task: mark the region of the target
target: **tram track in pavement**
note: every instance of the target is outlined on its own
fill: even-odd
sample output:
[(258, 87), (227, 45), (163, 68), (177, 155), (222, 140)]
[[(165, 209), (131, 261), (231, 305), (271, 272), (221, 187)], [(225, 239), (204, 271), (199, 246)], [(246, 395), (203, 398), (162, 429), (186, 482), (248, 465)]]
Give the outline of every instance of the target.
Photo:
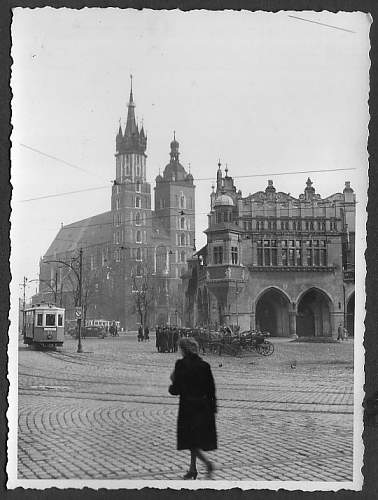
[[(35, 384), (23, 384), (21, 380), (19, 383), (19, 389), (26, 392), (27, 391), (40, 390), (45, 386), (47, 390), (51, 391), (51, 386), (58, 391), (61, 387), (65, 390), (70, 389), (76, 392), (85, 392), (97, 394), (102, 394), (105, 392), (87, 391), (81, 391), (74, 387), (61, 386), (59, 383), (78, 383), (82, 385), (100, 385), (114, 387), (140, 387), (140, 383), (134, 383), (126, 381), (122, 382), (114, 381), (110, 380), (106, 381), (101, 377), (83, 379), (79, 375), (77, 379), (51, 377), (44, 375), (28, 374), (21, 371), (19, 375), (38, 379), (51, 381), (53, 384), (41, 384), (38, 386)], [(247, 401), (273, 403), (300, 404), (316, 404), (334, 406), (344, 406), (349, 403), (336, 403), (330, 402), (324, 403), (316, 401), (284, 401), (268, 399), (250, 399), (246, 400), (242, 399), (229, 398), (226, 400), (235, 401)], [(312, 394), (316, 397), (327, 395), (339, 395), (339, 392), (331, 392), (311, 390), (293, 390), (287, 391), (287, 387), (284, 389), (291, 394), (304, 394), (308, 395)], [(261, 386), (251, 386), (249, 383), (248, 388), (251, 392), (283, 393), (283, 388), (268, 388)], [(163, 394), (154, 395), (143, 393), (118, 393), (114, 392), (109, 394), (129, 396), (136, 396), (140, 397), (144, 396), (148, 398), (161, 397), (170, 399), (171, 396)], [(222, 387), (223, 390), (233, 390), (246, 391), (245, 387), (227, 385)], [(154, 384), (153, 387), (166, 389), (166, 385), (160, 384)], [(343, 394), (346, 395), (353, 395), (352, 391)], [(217, 399), (221, 401), (222, 397)]]
[[(53, 351), (41, 351), (34, 351), (48, 357), (62, 361), (70, 362), (74, 364), (99, 366), (99, 364), (105, 364), (110, 361), (123, 365), (123, 360), (116, 360), (108, 353), (101, 353), (90, 351), (80, 353), (61, 350)], [(271, 363), (267, 364), (271, 358), (266, 358), (254, 353), (249, 353), (244, 356), (238, 358), (232, 357), (223, 357), (209, 353), (204, 355), (204, 359), (209, 362), (222, 363), (232, 362), (230, 360), (249, 360), (246, 364), (255, 364), (262, 368), (269, 368), (270, 371), (273, 367)], [(353, 368), (353, 360), (311, 360), (307, 359), (299, 360), (295, 359), (296, 367), (309, 367), (323, 365), (321, 366), (343, 367), (349, 370)], [(169, 359), (169, 363), (160, 365), (168, 368), (172, 367), (171, 362), (172, 353), (159, 353), (156, 351), (143, 352), (153, 356), (165, 357), (164, 361)], [(151, 367), (151, 362), (133, 361), (133, 365), (141, 367)], [(289, 366), (292, 361), (286, 360), (277, 360), (276, 366)], [(233, 366), (231, 370), (224, 367), (223, 372), (234, 373), (238, 367)], [(296, 357), (294, 352), (290, 358)], [(256, 360), (256, 363), (252, 362), (250, 360)], [(141, 354), (137, 352), (133, 354)], [(266, 359), (266, 364), (263, 363)]]
[[(218, 409), (227, 409), (231, 408), (240, 409), (254, 409), (254, 405), (258, 411), (264, 411), (295, 412), (346, 415), (353, 415), (353, 404), (343, 403), (335, 403), (303, 402), (279, 400), (277, 401), (250, 399), (218, 398)], [(104, 402), (134, 403), (152, 405), (163, 405), (178, 406), (178, 401), (170, 396), (160, 395), (149, 395), (141, 393), (112, 393), (80, 391), (76, 390), (55, 393), (50, 389), (35, 388), (26, 390), (22, 388), (19, 392), (19, 396), (29, 395), (48, 398), (88, 400)], [(309, 408), (313, 406), (317, 408)]]
[[(86, 374), (85, 380), (80, 373), (70, 373), (70, 378), (54, 377), (49, 376), (52, 372), (56, 373), (56, 369), (43, 369), (39, 368), (39, 374), (19, 370), (19, 377), (27, 377), (54, 380), (60, 382), (80, 382), (88, 384), (98, 384), (116, 386), (130, 385), (126, 375), (124, 381), (119, 381), (119, 377), (114, 377), (107, 375), (103, 376)], [(250, 379), (254, 376), (251, 373), (249, 378), (237, 383), (232, 384), (228, 383), (222, 386), (230, 390), (245, 390), (246, 386), (251, 390), (256, 391), (277, 392), (281, 392), (288, 389), (286, 384), (278, 385), (277, 382), (273, 382), (269, 385), (262, 385)], [(340, 390), (336, 391), (333, 389), (322, 386), (316, 390), (310, 389), (290, 389), (291, 393), (305, 394), (314, 393), (332, 395), (340, 395)], [(353, 386), (344, 389), (343, 394), (353, 395)], [(27, 370), (33, 367), (20, 363), (18, 367)], [(151, 370), (151, 365), (146, 365), (142, 364), (139, 366), (148, 366)], [(235, 374), (235, 371), (230, 370), (230, 373)], [(223, 369), (221, 375), (226, 374)], [(132, 365), (136, 368), (138, 365)], [(156, 369), (160, 368), (156, 365)], [(261, 373), (256, 375), (261, 375)]]

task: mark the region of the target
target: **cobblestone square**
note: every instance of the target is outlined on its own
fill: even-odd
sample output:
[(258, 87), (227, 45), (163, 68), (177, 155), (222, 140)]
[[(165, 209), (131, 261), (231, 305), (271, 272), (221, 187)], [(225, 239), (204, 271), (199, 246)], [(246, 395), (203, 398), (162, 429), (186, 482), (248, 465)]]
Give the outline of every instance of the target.
[[(188, 467), (189, 453), (176, 450), (176, 419), (179, 398), (168, 395), (169, 376), (178, 355), (156, 352), (154, 335), (148, 343), (138, 343), (134, 334), (104, 339), (87, 339), (83, 341), (84, 353), (76, 353), (77, 341), (67, 337), (63, 348), (58, 351), (36, 351), (19, 344), (19, 400), (18, 479), (120, 479), (179, 480)], [(286, 340), (275, 340), (275, 354), (268, 358), (252, 354), (240, 357), (205, 355), (213, 370), (217, 388), (218, 403), (217, 426), (219, 443), (217, 450), (208, 454), (216, 465), (214, 480), (266, 480), (353, 481), (353, 341), (324, 344), (290, 342)], [(204, 469), (200, 469), (199, 479), (205, 479)]]

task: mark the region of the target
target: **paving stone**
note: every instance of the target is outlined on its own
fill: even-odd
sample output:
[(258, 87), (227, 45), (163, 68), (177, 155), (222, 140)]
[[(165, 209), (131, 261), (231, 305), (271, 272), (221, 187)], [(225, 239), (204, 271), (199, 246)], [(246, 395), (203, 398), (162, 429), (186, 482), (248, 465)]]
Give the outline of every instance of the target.
[[(169, 376), (177, 358), (176, 354), (159, 355), (154, 350), (153, 342), (137, 344), (134, 336), (102, 340), (86, 339), (83, 347), (94, 352), (90, 355), (77, 355), (75, 342), (68, 338), (61, 352), (22, 350), (19, 354), (19, 407), (18, 478), (50, 478), (179, 479), (188, 469), (189, 451), (178, 452), (175, 447), (178, 398), (168, 395)], [(316, 344), (278, 343), (273, 357), (221, 358), (209, 355), (204, 358), (211, 364), (216, 382), (219, 407), (217, 418), (219, 449), (208, 454), (216, 464), (215, 479), (242, 480), (352, 480), (353, 424), (353, 344)], [(297, 359), (297, 370), (290, 369), (290, 361)], [(205, 476), (204, 469), (200, 467), (201, 478)]]

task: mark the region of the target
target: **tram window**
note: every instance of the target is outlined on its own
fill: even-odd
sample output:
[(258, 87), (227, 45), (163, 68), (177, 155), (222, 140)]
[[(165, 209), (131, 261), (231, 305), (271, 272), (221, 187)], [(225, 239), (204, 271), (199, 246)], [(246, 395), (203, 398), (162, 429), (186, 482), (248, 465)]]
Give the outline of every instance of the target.
[(39, 314), (41, 313), (37, 314), (37, 326), (42, 326), (43, 322), (43, 314)]
[(46, 314), (46, 326), (55, 326), (55, 314)]
[(58, 314), (58, 326), (62, 326), (63, 324), (63, 316), (62, 314)]

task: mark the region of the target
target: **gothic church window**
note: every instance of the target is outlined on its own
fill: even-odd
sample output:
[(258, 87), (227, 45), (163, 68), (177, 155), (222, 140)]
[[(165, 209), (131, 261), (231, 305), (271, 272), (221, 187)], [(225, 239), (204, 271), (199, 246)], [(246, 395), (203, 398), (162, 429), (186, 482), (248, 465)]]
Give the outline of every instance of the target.
[(180, 220), (180, 227), (181, 229), (185, 229), (185, 219), (183, 216)]
[(158, 247), (156, 251), (156, 272), (158, 273), (162, 273), (165, 271), (166, 265), (166, 252), (167, 252), (165, 247)]
[(139, 229), (136, 233), (136, 241), (137, 243), (141, 243), (142, 241), (141, 231)]
[(141, 192), (141, 184), (138, 180), (138, 182), (136, 182), (136, 192)]
[(141, 208), (141, 200), (139, 196), (138, 195), (135, 199), (135, 207), (137, 208)]
[(185, 245), (185, 234), (181, 234), (180, 237), (180, 245), (183, 246)]
[(141, 216), (139, 212), (137, 212), (135, 216), (135, 223), (138, 227), (141, 223)]

